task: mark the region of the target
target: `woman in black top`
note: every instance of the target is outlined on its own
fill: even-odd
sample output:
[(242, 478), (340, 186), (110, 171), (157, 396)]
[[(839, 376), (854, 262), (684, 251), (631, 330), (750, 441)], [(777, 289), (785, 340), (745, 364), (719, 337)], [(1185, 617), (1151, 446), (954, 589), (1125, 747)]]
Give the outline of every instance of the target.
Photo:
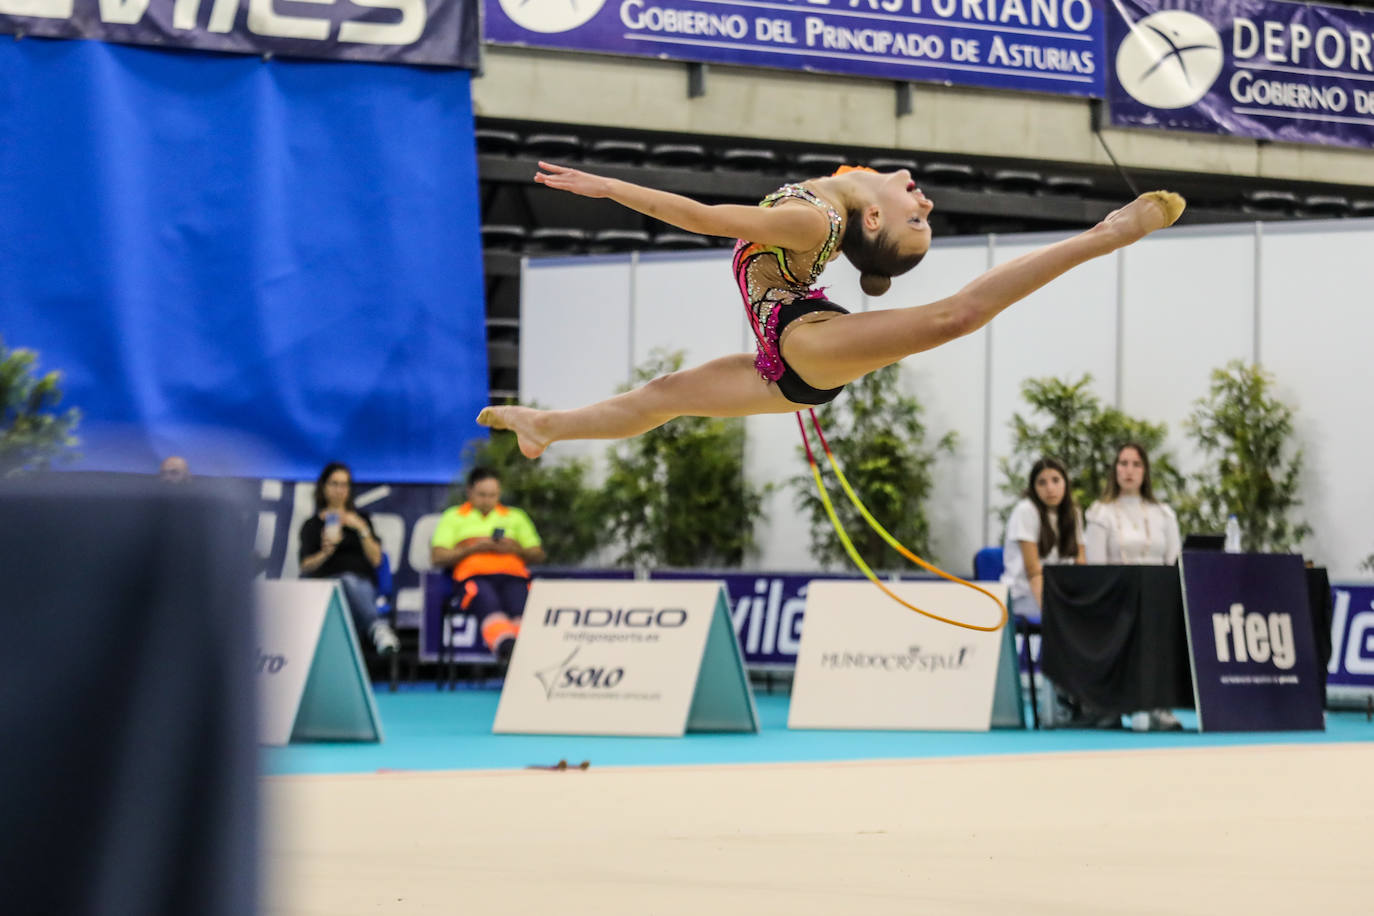
[(400, 642), (389, 625), (378, 619), (376, 569), (382, 562), (382, 551), (367, 514), (358, 511), (353, 502), (351, 470), (344, 463), (332, 462), (324, 468), (317, 480), (314, 497), (315, 513), (302, 524), (300, 532), (300, 570), (303, 577), (339, 579), (358, 633), (368, 635), (379, 653), (396, 652)]

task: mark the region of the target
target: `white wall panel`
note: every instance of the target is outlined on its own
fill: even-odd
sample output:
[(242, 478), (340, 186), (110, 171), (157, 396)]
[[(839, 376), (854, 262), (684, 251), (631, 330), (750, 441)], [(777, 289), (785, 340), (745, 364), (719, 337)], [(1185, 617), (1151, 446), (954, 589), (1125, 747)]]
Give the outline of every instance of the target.
[(1193, 471), (1198, 465), (1198, 456), (1182, 426), (1196, 400), (1207, 393), (1210, 372), (1234, 359), (1252, 360), (1254, 333), (1254, 226), (1184, 228), (1154, 236), (1124, 250), (1121, 255), (1124, 274), (1121, 383), (1121, 408), (1129, 414), (1169, 425), (1169, 445), (1184, 470)]
[[(1073, 380), (1087, 372), (1093, 375), (1093, 389), (1106, 403), (1113, 403), (1115, 392), (1117, 310), (1117, 256), (1109, 255), (1081, 265), (1003, 312), (991, 324), (991, 435), (987, 472), (990, 476), (991, 509), (994, 513), (1008, 501), (999, 491), (1003, 479), (997, 467), (998, 458), (1009, 455), (1011, 443), (1010, 421), (1013, 414), (1029, 412), (1020, 392), (1024, 380), (1049, 376)], [(1037, 235), (995, 240), (995, 260), (999, 265), (1063, 236)], [(990, 521), (988, 543), (1001, 543), (1000, 522)]]
[[(987, 329), (937, 348), (909, 357), (902, 362), (901, 379), (904, 390), (916, 398), (924, 410), (928, 446), (952, 430), (958, 437), (955, 456), (942, 458), (935, 464), (933, 497), (927, 508), (931, 524), (933, 557), (955, 572), (970, 572), (973, 553), (983, 545), (983, 532), (986, 395)], [(871, 308), (921, 306), (953, 294), (987, 269), (988, 249), (986, 237), (940, 240), (917, 269), (895, 280), (889, 293), (870, 301)]]
[(1304, 552), (1330, 569), (1333, 580), (1369, 579), (1369, 573), (1357, 570), (1362, 559), (1374, 551), (1374, 476), (1371, 472), (1374, 441), (1370, 402), (1374, 387), (1374, 306), (1370, 293), (1370, 254), (1374, 249), (1374, 220), (1283, 226), (1265, 225), (1261, 250), (1260, 362), (1276, 376), (1280, 396), (1296, 410), (1296, 434), (1306, 451), (1302, 514), (1316, 529)]
[(685, 354), (683, 368), (690, 368), (718, 357), (742, 351), (740, 325), (748, 322), (730, 271), (730, 254), (718, 250), (711, 253), (641, 255), (634, 278), (633, 358), (636, 366), (643, 364), (655, 349), (682, 350)]
[[(631, 259), (627, 256), (585, 258), (529, 259), (521, 276), (520, 389), (522, 401), (556, 409), (580, 407), (608, 397), (629, 380), (631, 361)], [(587, 456), (599, 461), (607, 446), (605, 442), (567, 442), (554, 444), (549, 456)]]

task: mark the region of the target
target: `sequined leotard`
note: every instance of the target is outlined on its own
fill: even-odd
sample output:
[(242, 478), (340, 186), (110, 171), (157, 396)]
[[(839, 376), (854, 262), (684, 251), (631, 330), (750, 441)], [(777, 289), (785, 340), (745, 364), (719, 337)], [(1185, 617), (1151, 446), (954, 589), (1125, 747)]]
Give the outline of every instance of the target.
[(825, 298), (823, 289), (814, 288), (815, 281), (836, 250), (843, 223), (840, 214), (811, 190), (799, 184), (788, 184), (765, 197), (759, 206), (770, 207), (782, 200), (797, 199), (822, 209), (829, 221), (829, 234), (815, 251), (790, 251), (740, 239), (734, 249), (733, 271), (757, 341), (756, 368), (763, 379), (777, 383), (781, 392), (795, 403), (820, 404), (833, 399), (841, 389), (815, 389), (803, 381), (786, 363), (779, 350), (780, 335), (787, 324), (809, 313), (820, 311), (848, 312)]

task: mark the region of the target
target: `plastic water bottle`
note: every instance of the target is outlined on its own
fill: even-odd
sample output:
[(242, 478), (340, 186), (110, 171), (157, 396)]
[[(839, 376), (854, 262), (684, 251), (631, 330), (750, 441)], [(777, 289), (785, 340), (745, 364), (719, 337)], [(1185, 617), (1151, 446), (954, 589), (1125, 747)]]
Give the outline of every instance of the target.
[(1226, 522), (1224, 549), (1226, 553), (1242, 553), (1241, 534), (1239, 523), (1236, 515), (1231, 514)]

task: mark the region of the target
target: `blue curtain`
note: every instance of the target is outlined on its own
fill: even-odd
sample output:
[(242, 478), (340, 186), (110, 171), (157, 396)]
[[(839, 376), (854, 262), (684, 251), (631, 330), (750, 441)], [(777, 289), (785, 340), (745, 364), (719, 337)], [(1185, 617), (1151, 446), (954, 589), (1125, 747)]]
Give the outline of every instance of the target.
[(13, 40), (0, 35), (0, 330), (6, 346), (39, 350), (41, 368), (63, 371), (66, 403), (81, 408), (82, 468), (151, 472), (165, 454), (184, 454), (196, 473), (310, 479), (333, 457), (350, 463), (359, 479), (427, 483), (452, 479), (464, 444), (480, 433), (472, 419), (486, 401), (487, 373), (477, 179), (468, 72), (396, 66), (273, 60), (154, 50), (84, 41)]

